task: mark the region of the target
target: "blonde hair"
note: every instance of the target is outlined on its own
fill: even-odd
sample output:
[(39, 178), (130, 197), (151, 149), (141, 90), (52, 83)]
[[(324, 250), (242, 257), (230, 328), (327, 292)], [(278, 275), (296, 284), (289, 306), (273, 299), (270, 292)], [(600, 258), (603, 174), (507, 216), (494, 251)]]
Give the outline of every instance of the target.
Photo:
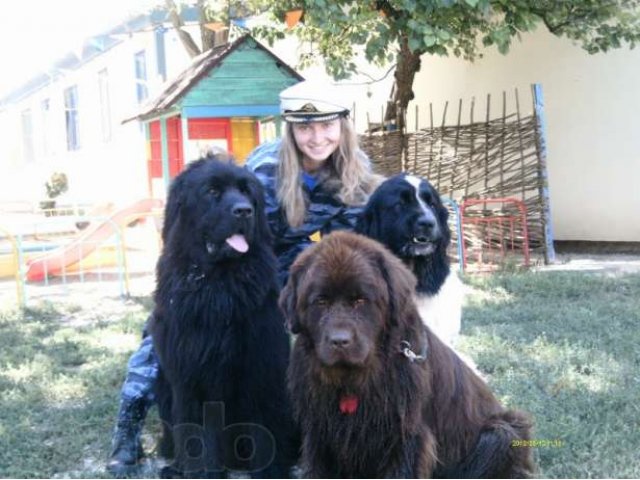
[[(369, 196), (382, 181), (383, 177), (373, 173), (366, 156), (358, 147), (358, 140), (352, 124), (348, 118), (343, 117), (339, 119), (341, 129), (339, 146), (330, 157), (327, 165), (323, 167), (336, 182), (339, 187), (336, 193), (337, 198), (346, 205), (351, 206), (365, 205)], [(299, 227), (304, 222), (307, 208), (303, 193), (301, 177), (302, 171), (302, 154), (296, 145), (292, 130), (292, 125), (287, 122), (281, 144), (277, 176), (277, 198), (284, 211), (287, 222), (293, 227)]]

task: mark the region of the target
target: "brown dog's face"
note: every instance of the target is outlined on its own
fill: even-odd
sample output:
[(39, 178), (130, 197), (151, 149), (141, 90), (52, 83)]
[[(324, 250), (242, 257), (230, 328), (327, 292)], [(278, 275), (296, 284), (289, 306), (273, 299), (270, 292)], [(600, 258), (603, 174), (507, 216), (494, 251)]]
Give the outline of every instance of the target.
[(315, 262), (311, 267), (301, 290), (302, 296), (299, 304), (301, 325), (315, 346), (318, 358), (325, 366), (344, 366), (353, 367), (364, 366), (374, 350), (378, 338), (384, 327), (384, 312), (380, 308), (379, 289), (371, 272), (359, 265), (333, 265), (339, 270), (327, 271), (323, 262)]
[(400, 275), (388, 271), (397, 272), (399, 261), (375, 242), (358, 235), (341, 232), (329, 236), (303, 253), (292, 266), (290, 278), (281, 295), (280, 304), (286, 314), (291, 331), (300, 335), (324, 368), (349, 369), (366, 367), (380, 352), (383, 334), (393, 322), (393, 284), (402, 283), (400, 297), (410, 297), (413, 286), (413, 276), (400, 264)]

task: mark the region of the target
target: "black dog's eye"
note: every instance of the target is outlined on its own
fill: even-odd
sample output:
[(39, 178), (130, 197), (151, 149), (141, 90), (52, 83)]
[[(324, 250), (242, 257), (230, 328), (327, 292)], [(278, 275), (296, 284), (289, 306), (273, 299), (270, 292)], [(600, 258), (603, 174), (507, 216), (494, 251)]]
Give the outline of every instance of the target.
[(404, 207), (410, 204), (411, 202), (411, 195), (408, 191), (404, 191), (399, 194), (397, 198), (397, 201), (394, 205), (394, 207)]
[(210, 186), (208, 192), (211, 195), (215, 198), (216, 198), (220, 197), (221, 193), (221, 191), (218, 187), (214, 186)]
[(420, 194), (420, 198), (428, 205), (430, 206), (434, 206), (434, 198), (428, 193), (424, 192)]
[(238, 182), (238, 189), (241, 193), (246, 195), (250, 193), (249, 188), (246, 181), (242, 180), (243, 181)]

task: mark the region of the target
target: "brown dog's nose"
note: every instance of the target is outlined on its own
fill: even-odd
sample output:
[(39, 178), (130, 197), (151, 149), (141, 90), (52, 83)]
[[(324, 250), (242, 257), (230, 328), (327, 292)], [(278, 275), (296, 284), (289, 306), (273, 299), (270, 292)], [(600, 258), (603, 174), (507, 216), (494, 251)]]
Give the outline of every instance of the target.
[(329, 341), (330, 345), (334, 348), (338, 348), (343, 349), (349, 347), (353, 341), (353, 337), (350, 331), (344, 330), (335, 330), (329, 334)]

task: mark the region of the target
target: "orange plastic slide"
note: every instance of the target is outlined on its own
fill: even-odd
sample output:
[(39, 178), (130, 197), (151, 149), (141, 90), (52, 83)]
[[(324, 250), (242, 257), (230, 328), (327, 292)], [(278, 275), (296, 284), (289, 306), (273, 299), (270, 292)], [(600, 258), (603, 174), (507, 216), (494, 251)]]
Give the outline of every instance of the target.
[(70, 243), (54, 250), (29, 262), (27, 268), (26, 277), (28, 281), (42, 281), (46, 275), (53, 275), (65, 268), (78, 262), (95, 250), (99, 244), (115, 234), (114, 224), (121, 228), (135, 219), (135, 215), (149, 212), (163, 207), (163, 201), (158, 199), (143, 199), (126, 208), (117, 211), (111, 215), (109, 219), (90, 227), (76, 239)]

